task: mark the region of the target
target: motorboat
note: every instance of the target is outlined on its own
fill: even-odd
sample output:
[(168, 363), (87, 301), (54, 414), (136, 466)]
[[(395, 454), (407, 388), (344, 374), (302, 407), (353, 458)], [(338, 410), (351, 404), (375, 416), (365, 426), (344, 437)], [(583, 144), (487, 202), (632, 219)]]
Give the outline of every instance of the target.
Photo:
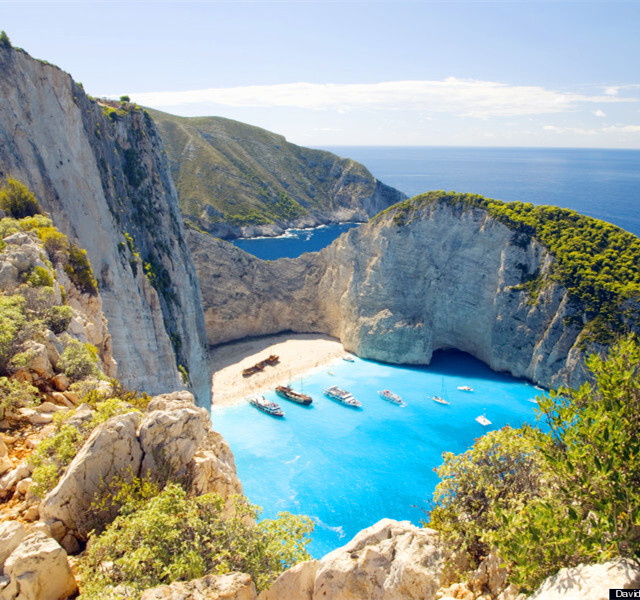
[(487, 426), (492, 424), (490, 420), (483, 414), (484, 415), (477, 416), (475, 420), (480, 424), (484, 426)]
[(474, 391), (472, 387), (464, 385), (462, 386), (458, 386), (457, 389), (461, 391), (472, 392)]

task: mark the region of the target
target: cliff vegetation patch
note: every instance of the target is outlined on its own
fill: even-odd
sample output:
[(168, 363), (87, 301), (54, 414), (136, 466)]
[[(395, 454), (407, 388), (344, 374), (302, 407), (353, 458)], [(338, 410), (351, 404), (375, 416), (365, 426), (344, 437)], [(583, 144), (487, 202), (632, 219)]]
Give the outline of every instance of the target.
[(482, 208), (498, 221), (515, 231), (518, 243), (526, 243), (526, 239), (533, 237), (548, 249), (555, 259), (548, 276), (540, 274), (522, 286), (534, 296), (550, 280), (557, 281), (566, 287), (572, 300), (582, 308), (589, 339), (602, 343), (610, 343), (618, 334), (640, 327), (640, 316), (636, 305), (640, 297), (640, 239), (620, 228), (605, 222), (580, 214), (575, 211), (551, 206), (536, 206), (530, 203), (513, 202), (507, 203), (471, 194), (436, 191), (421, 195), (395, 205), (379, 215), (390, 214), (397, 227), (408, 224), (420, 208), (438, 203), (445, 203), (461, 209)]
[(441, 479), (435, 491), (429, 525), (441, 531), (451, 551), (467, 554), (475, 566), (495, 547), (511, 572), (510, 580), (526, 590), (533, 590), (541, 581), (561, 568), (575, 566), (581, 563), (604, 562), (616, 557), (640, 558), (640, 439), (637, 434), (640, 427), (640, 345), (634, 336), (619, 341), (605, 358), (594, 354), (586, 361), (596, 383), (586, 383), (577, 390), (561, 388), (538, 399), (537, 417), (545, 426), (545, 433), (529, 427), (492, 432), (479, 439), (471, 449), (461, 455), (445, 454), (443, 465), (436, 470)]

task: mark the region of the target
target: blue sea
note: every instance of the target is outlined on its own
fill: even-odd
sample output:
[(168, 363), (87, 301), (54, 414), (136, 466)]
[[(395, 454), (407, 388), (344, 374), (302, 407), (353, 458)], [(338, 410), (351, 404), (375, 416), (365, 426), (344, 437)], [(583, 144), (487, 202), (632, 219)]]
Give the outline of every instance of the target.
[[(269, 417), (248, 404), (212, 411), (213, 426), (228, 439), (248, 499), (264, 508), (263, 517), (274, 517), (280, 510), (310, 515), (316, 523), (310, 550), (317, 558), (349, 541), (355, 533), (385, 517), (421, 523), (438, 478), (433, 469), (441, 464), (443, 451), (462, 452), (487, 430), (534, 421), (535, 396), (544, 393), (527, 382), (493, 372), (478, 360), (457, 351), (437, 352), (431, 364), (423, 368), (394, 366), (358, 359), (353, 363), (339, 361), (292, 383), (315, 399), (309, 409), (278, 399), (272, 391), (265, 396), (280, 403), (287, 415), (282, 420)], [(614, 223), (640, 236), (640, 151), (543, 149), (416, 148), (339, 148), (327, 149), (365, 164), (376, 177), (412, 196), (435, 188), (476, 193), (508, 201), (515, 200), (566, 207)], [(340, 226), (294, 232), (287, 238), (238, 241), (245, 250), (269, 259), (299, 254), (328, 244), (343, 231)], [(363, 404), (362, 410), (349, 409), (324, 397), (321, 391), (332, 384), (351, 391)], [(377, 390), (389, 389), (403, 397), (407, 407), (398, 407), (378, 397)], [(451, 405), (435, 404), (431, 396), (445, 394)], [(474, 419), (484, 413), (492, 424), (484, 428)], [(475, 389), (471, 393), (456, 389), (463, 384)]]
[[(441, 190), (481, 194), (486, 197), (508, 201), (519, 201), (558, 206), (573, 209), (590, 216), (610, 222), (640, 236), (640, 150), (611, 150), (589, 149), (420, 147), (342, 147), (323, 148), (343, 157), (351, 158), (365, 165), (377, 179), (411, 196), (433, 190)], [(341, 234), (349, 225), (340, 225), (311, 230), (289, 230), (285, 237), (275, 239), (236, 240), (235, 244), (260, 258), (272, 260), (283, 256), (294, 257), (304, 252), (319, 250)]]

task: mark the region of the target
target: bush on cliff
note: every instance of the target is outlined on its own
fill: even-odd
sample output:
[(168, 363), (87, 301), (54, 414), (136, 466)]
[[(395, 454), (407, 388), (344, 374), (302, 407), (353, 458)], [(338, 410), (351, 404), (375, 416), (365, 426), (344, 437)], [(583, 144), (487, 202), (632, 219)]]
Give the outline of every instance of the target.
[(139, 506), (124, 505), (118, 518), (97, 538), (92, 539), (80, 564), (82, 600), (92, 600), (123, 597), (138, 598), (144, 589), (181, 580), (198, 578), (210, 573), (223, 574), (235, 571), (250, 573), (259, 590), (266, 588), (282, 572), (298, 562), (309, 558), (305, 549), (312, 526), (310, 519), (281, 512), (276, 520), (265, 520), (256, 525), (251, 522), (258, 516), (258, 509), (240, 497), (236, 498), (234, 516), (223, 517), (224, 500), (214, 493), (192, 498), (177, 484), (170, 483), (156, 496)]
[(448, 454), (438, 472), (444, 479), (436, 488), (430, 525), (442, 531), (452, 550), (466, 550), (477, 560), (494, 546), (512, 570), (511, 581), (527, 589), (533, 589), (545, 578), (563, 567), (574, 566), (583, 562), (603, 562), (618, 556), (640, 558), (640, 435), (640, 345), (633, 335), (612, 347), (607, 359), (593, 355), (586, 362), (596, 381), (577, 390), (562, 388), (539, 400), (539, 418), (544, 419), (548, 432), (543, 434), (527, 428), (517, 430), (505, 429), (480, 439), (471, 450), (457, 457)]
[(41, 212), (39, 204), (34, 194), (28, 190), (26, 186), (16, 179), (10, 177), (5, 179), (0, 189), (0, 209), (6, 211), (9, 216), (18, 219), (35, 215)]

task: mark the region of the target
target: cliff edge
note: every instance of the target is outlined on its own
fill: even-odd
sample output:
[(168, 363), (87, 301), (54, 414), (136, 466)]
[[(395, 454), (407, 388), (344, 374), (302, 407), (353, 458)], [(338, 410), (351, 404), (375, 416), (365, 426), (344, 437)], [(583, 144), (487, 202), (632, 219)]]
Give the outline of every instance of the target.
[[(548, 238), (531, 228), (505, 218), (499, 211), (510, 205), (473, 196), (441, 193), (430, 193), (390, 208), (367, 224), (345, 233), (322, 252), (269, 262), (260, 261), (227, 243), (190, 231), (188, 237), (202, 286), (208, 342), (217, 344), (252, 335), (262, 335), (282, 331), (319, 332), (338, 337), (346, 348), (359, 356), (392, 363), (428, 364), (435, 350), (453, 348), (468, 352), (498, 371), (506, 371), (548, 387), (580, 384), (586, 376), (582, 357), (603, 346), (614, 333), (608, 326), (637, 330), (637, 274), (620, 284), (633, 292), (623, 300), (625, 311), (612, 302), (595, 306), (593, 298), (562, 274), (569, 267), (549, 248)], [(636, 237), (605, 223), (600, 236), (609, 236), (612, 245), (640, 243)], [(569, 231), (555, 212), (563, 209), (550, 209), (550, 215), (539, 216), (540, 223), (558, 221), (558, 234)], [(602, 223), (567, 211), (567, 221)], [(608, 324), (599, 323), (604, 313), (614, 315)], [(596, 285), (593, 297), (609, 297)], [(588, 282), (588, 272), (576, 278)]]
[(0, 177), (10, 176), (25, 182), (52, 217), (55, 225), (87, 252), (95, 273), (112, 340), (112, 348), (120, 379), (127, 385), (156, 394), (182, 387), (187, 374), (201, 405), (209, 402), (209, 377), (205, 353), (203, 317), (197, 276), (186, 245), (176, 194), (153, 120), (132, 104), (101, 105), (86, 95), (80, 85), (58, 67), (33, 59), (24, 51), (2, 45), (0, 57)]

